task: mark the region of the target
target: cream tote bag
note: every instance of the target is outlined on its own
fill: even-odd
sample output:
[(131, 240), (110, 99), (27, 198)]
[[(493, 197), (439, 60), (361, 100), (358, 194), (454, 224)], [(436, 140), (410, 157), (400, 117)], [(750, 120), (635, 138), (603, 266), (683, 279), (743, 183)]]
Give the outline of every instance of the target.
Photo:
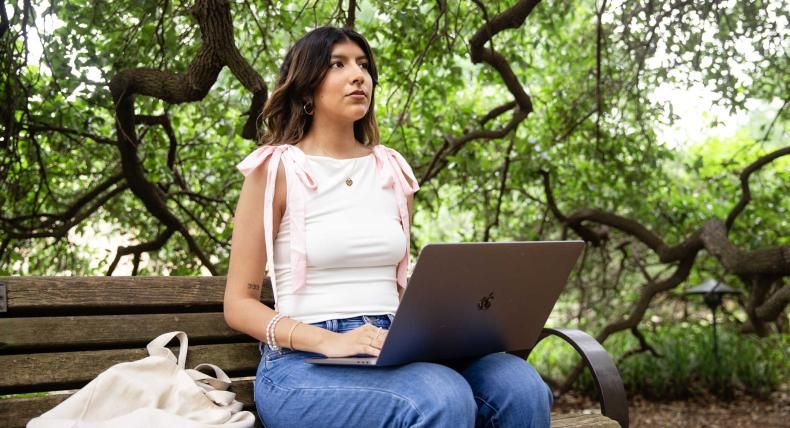
[[(242, 428), (254, 427), (255, 417), (250, 411), (242, 411), (242, 403), (235, 400), (235, 393), (228, 391), (231, 382), (229, 378), (219, 367), (209, 364), (201, 364), (192, 369), (185, 369), (188, 340), (184, 332), (177, 331), (160, 335), (147, 345), (149, 356), (138, 361), (116, 364), (100, 374), (83, 388), (51, 410), (32, 420), (27, 424), (27, 428), (61, 428), (65, 427), (106, 428), (140, 428), (169, 427), (202, 428), (219, 427)], [(180, 346), (178, 358), (165, 346), (175, 337), (179, 340)]]

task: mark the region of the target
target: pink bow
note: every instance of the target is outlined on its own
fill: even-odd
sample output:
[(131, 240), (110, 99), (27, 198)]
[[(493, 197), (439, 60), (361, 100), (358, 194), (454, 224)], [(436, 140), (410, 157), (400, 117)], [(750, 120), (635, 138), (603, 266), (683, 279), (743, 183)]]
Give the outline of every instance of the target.
[(264, 217), (265, 239), (267, 258), (267, 271), (272, 283), (273, 293), (276, 297), (276, 278), (274, 266), (273, 209), (274, 192), (278, 166), (282, 162), (288, 182), (295, 183), (297, 178), (304, 186), (293, 186), (287, 190), (287, 204), (291, 217), (290, 261), (294, 277), (295, 291), (299, 290), (306, 284), (306, 271), (307, 267), (306, 252), (305, 223), (305, 193), (306, 189), (317, 191), (318, 185), (305, 167), (306, 161), (304, 154), (301, 150), (290, 144), (261, 146), (240, 162), (237, 167), (245, 177), (271, 156), (267, 171), (267, 179), (264, 200)]
[(407, 203), (407, 197), (419, 190), (419, 186), (411, 168), (404, 158), (396, 151), (380, 144), (373, 147), (373, 151), (376, 161), (376, 166), (382, 180), (382, 188), (394, 188), (400, 218), (407, 243), (405, 252), (397, 267), (397, 285), (405, 289), (407, 281), (407, 273), (409, 262), (410, 238), (410, 214)]

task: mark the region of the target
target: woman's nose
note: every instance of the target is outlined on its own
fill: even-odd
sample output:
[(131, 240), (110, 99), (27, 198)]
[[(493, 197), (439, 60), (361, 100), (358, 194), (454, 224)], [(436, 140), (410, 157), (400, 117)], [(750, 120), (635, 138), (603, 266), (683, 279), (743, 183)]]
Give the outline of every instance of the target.
[(360, 84), (364, 83), (365, 79), (364, 74), (362, 67), (352, 67), (352, 70), (356, 70), (357, 71), (352, 71), (351, 77), (352, 81), (352, 84)]

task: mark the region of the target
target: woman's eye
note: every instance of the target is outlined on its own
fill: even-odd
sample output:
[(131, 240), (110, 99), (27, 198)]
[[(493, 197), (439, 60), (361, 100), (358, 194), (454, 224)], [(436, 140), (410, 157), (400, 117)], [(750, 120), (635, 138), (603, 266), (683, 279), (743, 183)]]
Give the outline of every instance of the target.
[(362, 63), (361, 62), (360, 67), (366, 70), (369, 70), (370, 66), (369, 63)]
[(339, 68), (343, 66), (342, 62), (334, 62), (330, 64), (330, 68)]

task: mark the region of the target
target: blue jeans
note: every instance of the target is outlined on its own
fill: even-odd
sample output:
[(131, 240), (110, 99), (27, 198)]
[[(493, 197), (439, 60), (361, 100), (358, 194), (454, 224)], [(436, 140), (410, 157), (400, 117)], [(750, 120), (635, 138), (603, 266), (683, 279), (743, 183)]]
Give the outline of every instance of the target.
[[(441, 364), (421, 362), (392, 367), (359, 367), (314, 365), (304, 362), (303, 358), (317, 355), (311, 353), (286, 349), (275, 351), (264, 345), (255, 383), (254, 395), (258, 413), (266, 427), (451, 427), (549, 427), (552, 394), (535, 370), (524, 360), (514, 355), (497, 353), (453, 364), (453, 368)], [(337, 332), (347, 332), (368, 322), (387, 329), (392, 320), (386, 315), (324, 321), (314, 325)]]

